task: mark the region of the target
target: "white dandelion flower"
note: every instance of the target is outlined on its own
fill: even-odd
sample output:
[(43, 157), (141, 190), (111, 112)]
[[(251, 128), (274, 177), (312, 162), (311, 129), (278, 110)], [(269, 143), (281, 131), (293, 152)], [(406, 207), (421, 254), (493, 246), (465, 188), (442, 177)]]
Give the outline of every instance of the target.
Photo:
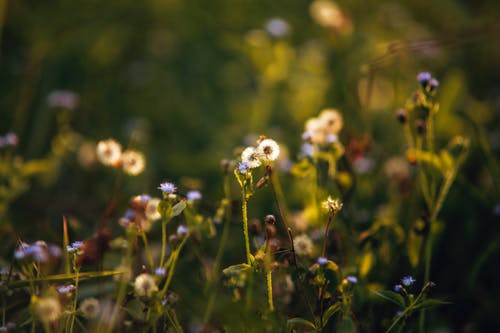
[(277, 159), (280, 153), (280, 149), (279, 146), (276, 141), (275, 141), (271, 139), (263, 139), (259, 144), (257, 148), (258, 154), (268, 161), (273, 161)]
[(153, 277), (150, 274), (144, 273), (136, 277), (134, 284), (134, 289), (136, 294), (141, 297), (149, 297), (154, 293), (158, 291), (158, 288)]
[(258, 150), (253, 147), (248, 147), (242, 152), (241, 156), (242, 162), (247, 164), (248, 167), (252, 169), (255, 168), (259, 167), (261, 164), (261, 156)]
[(145, 159), (143, 154), (137, 151), (133, 150), (126, 150), (122, 155), (122, 167), (124, 172), (131, 176), (135, 176), (143, 172), (145, 168)]
[(116, 141), (111, 139), (100, 141), (97, 145), (96, 151), (97, 159), (103, 164), (109, 166), (118, 166), (121, 161), (122, 152), (122, 148), (120, 144)]

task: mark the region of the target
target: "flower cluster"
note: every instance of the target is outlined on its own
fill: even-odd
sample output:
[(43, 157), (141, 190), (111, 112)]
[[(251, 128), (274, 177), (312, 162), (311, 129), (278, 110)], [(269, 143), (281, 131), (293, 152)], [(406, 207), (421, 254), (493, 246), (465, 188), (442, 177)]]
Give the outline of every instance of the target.
[(331, 144), (338, 141), (338, 135), (343, 126), (343, 119), (341, 114), (336, 109), (325, 109), (320, 113), (318, 117), (310, 118), (305, 125), (305, 131), (302, 135), (303, 140), (312, 145), (324, 145)]
[(152, 222), (159, 220), (161, 216), (158, 210), (158, 207), (162, 199), (151, 197), (146, 194), (134, 196), (129, 203), (129, 209), (125, 213), (119, 220), (119, 224), (124, 227), (128, 227), (131, 225), (133, 225), (142, 231), (149, 231), (151, 228)]
[(98, 143), (96, 149), (97, 158), (102, 164), (116, 168), (121, 168), (127, 175), (135, 176), (143, 172), (146, 164), (144, 155), (138, 151), (129, 149), (122, 152), (122, 145), (113, 139), (106, 140), (103, 140)]
[(14, 258), (18, 260), (30, 260), (38, 263), (42, 263), (60, 258), (62, 253), (60, 247), (54, 244), (48, 244), (44, 241), (37, 241), (33, 244), (21, 243), (17, 248), (14, 253)]
[(259, 138), (257, 147), (253, 147), (251, 146), (244, 149), (241, 155), (241, 161), (238, 166), (239, 172), (243, 174), (247, 172), (249, 169), (253, 169), (259, 167), (263, 163), (268, 163), (275, 160), (279, 157), (280, 152), (280, 148), (278, 144), (273, 140), (263, 137)]

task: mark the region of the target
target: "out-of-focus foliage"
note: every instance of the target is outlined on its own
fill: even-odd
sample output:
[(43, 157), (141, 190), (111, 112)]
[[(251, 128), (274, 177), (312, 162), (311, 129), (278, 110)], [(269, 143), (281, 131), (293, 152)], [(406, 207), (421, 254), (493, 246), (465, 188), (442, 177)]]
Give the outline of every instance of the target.
[[(500, 42), (500, 2), (493, 0), (471, 1), (373, 1), (353, 0), (334, 3), (326, 0), (254, 1), (247, 0), (33, 1), (0, 0), (0, 136), (12, 131), (20, 138), (16, 148), (0, 149), (0, 257), (6, 266), (19, 240), (61, 243), (61, 215), (67, 215), (72, 239), (89, 237), (103, 225), (117, 230), (117, 221), (132, 195), (151, 192), (164, 180), (176, 181), (182, 193), (194, 188), (204, 192), (203, 210), (213, 214), (223, 193), (220, 160), (236, 157), (235, 147), (253, 144), (258, 135), (265, 134), (284, 144), (281, 151), (296, 162), (306, 121), (328, 107), (336, 107), (344, 117), (344, 128), (339, 138), (346, 148), (337, 182), (353, 190), (343, 193), (346, 203), (342, 219), (359, 234), (359, 275), (388, 287), (415, 264), (418, 236), (402, 237), (403, 230), (419, 229), (419, 213), (425, 206), (423, 200), (415, 200), (415, 184), (388, 181), (392, 169), (408, 148), (395, 114), (415, 88), (415, 74), (426, 69), (440, 80), (439, 113), (435, 122), (437, 147), (444, 147), (451, 137), (459, 135), (470, 139), (470, 152), (445, 202), (439, 221), (442, 229), (433, 254), (431, 277), (439, 286), (438, 293), (453, 302), (429, 314), (433, 327), (455, 332), (488, 332), (500, 327), (497, 313), (500, 306), (499, 270), (500, 228)], [(146, 154), (146, 171), (137, 177), (119, 176), (95, 162), (94, 148), (97, 141), (111, 137)], [(201, 286), (193, 255), (179, 269), (178, 275), (186, 274), (185, 284), (176, 281), (180, 294), (191, 302), (180, 304), (182, 314), (196, 308), (192, 316), (201, 317), (203, 301), (189, 285)], [(300, 210), (307, 185), (285, 181), (284, 187), (295, 187), (286, 196), (292, 211)], [(249, 210), (253, 217), (264, 216), (274, 208), (270, 195), (256, 196)], [(230, 239), (228, 247), (238, 249), (226, 255), (224, 261), (231, 265), (245, 256), (237, 239)], [(371, 309), (355, 309), (369, 321), (381, 314)], [(238, 184), (232, 184), (231, 199), (239, 200)], [(232, 309), (232, 302), (220, 304), (219, 313)], [(396, 255), (401, 248), (409, 248), (408, 259)], [(307, 166), (295, 165), (293, 170), (307, 174)], [(236, 222), (231, 226), (235, 233), (242, 227)], [(189, 324), (190, 317), (184, 314), (180, 320)]]

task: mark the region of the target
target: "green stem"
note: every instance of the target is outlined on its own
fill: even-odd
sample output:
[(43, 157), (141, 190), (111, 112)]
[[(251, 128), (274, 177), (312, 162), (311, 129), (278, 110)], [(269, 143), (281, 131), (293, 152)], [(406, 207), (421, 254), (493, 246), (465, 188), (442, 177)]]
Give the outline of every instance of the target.
[(242, 191), (242, 212), (243, 226), (243, 230), (245, 242), (245, 247), (247, 262), (250, 266), (252, 264), (251, 259), (250, 245), (248, 227), (247, 205), (246, 193), (244, 189)]
[[(73, 268), (75, 273), (75, 292), (72, 310), (71, 316), (70, 333), (73, 333), (75, 320), (76, 318), (76, 312), (78, 297), (79, 277), (79, 267), (76, 267), (76, 264)], [(74, 259), (74, 263), (76, 260), (76, 255)]]
[(144, 244), (145, 250), (146, 255), (150, 266), (150, 270), (153, 271), (154, 271), (154, 260), (153, 260), (149, 245), (149, 243), (147, 239), (147, 237), (144, 231), (143, 230), (140, 234)]
[(161, 250), (160, 263), (159, 267), (163, 267), (163, 265), (166, 253), (167, 237), (167, 233), (166, 226), (167, 222), (166, 220), (162, 218), (162, 241)]
[(189, 238), (189, 234), (185, 236), (184, 237), (182, 241), (179, 245), (171, 254), (171, 260), (168, 261), (170, 261), (169, 270), (165, 284), (162, 289), (161, 294), (160, 292), (161, 297), (165, 296), (166, 293), (173, 277), (179, 255), (188, 238)]
[(266, 274), (267, 286), (268, 301), (269, 311), (272, 312), (274, 311), (273, 295), (272, 286), (272, 272), (269, 268)]

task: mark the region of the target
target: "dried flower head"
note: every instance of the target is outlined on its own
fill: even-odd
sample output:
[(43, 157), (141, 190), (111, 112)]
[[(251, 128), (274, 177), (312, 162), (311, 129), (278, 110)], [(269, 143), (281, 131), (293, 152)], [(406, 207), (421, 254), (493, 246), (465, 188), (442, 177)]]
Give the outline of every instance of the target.
[(330, 195), (322, 204), (323, 208), (331, 213), (335, 214), (339, 211), (341, 210), (343, 205), (341, 201), (337, 199), (333, 199)]
[(133, 150), (126, 150), (122, 155), (122, 167), (124, 172), (129, 175), (135, 176), (143, 172), (145, 168), (145, 159), (143, 154), (137, 151)]
[(81, 303), (80, 308), (81, 311), (84, 317), (91, 319), (93, 319), (97, 318), (100, 313), (101, 308), (99, 300), (95, 298), (87, 298)]
[(134, 282), (134, 289), (136, 294), (141, 297), (151, 297), (152, 294), (158, 291), (158, 288), (153, 277), (150, 274), (144, 273), (136, 277), (136, 278)]
[(122, 147), (116, 140), (111, 139), (100, 141), (97, 145), (96, 152), (97, 158), (102, 164), (115, 167), (119, 166), (121, 162), (122, 151)]
[(252, 169), (255, 168), (259, 167), (261, 164), (261, 157), (260, 153), (256, 148), (252, 147), (248, 147), (244, 149), (241, 155), (241, 159), (243, 163), (247, 163), (248, 167)]

